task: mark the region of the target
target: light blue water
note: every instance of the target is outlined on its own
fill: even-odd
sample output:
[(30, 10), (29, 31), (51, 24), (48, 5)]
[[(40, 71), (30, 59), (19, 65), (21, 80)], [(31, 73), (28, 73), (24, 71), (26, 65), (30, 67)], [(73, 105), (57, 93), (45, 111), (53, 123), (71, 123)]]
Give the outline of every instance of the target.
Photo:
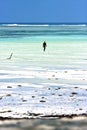
[[(87, 52), (86, 47), (87, 49), (87, 26), (83, 24), (82, 25), (76, 24), (78, 25), (71, 25), (65, 24), (67, 25), (62, 24), (56, 25), (53, 24), (49, 25), (46, 24), (42, 25), (36, 24), (38, 25), (28, 24), (1, 24), (0, 27), (0, 58), (1, 62), (0, 67), (5, 69), (6, 68), (15, 66), (22, 67), (26, 67), (24, 68), (31, 66), (50, 67), (55, 68), (53, 67), (62, 68), (73, 68), (86, 67), (86, 60)], [(44, 40), (47, 42), (47, 48), (45, 54), (43, 51), (42, 44)], [(7, 61), (6, 58), (8, 58), (11, 53), (13, 53), (13, 56), (11, 61)]]

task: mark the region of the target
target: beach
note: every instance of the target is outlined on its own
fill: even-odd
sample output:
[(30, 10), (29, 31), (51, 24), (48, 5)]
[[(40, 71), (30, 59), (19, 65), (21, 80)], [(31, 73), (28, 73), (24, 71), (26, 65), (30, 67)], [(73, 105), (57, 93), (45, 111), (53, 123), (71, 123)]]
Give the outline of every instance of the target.
[(19, 120), (18, 119), (14, 120), (15, 119), (11, 120), (5, 120), (1, 121), (0, 119), (0, 129), (3, 130), (28, 130), (26, 129), (35, 130), (86, 130), (87, 128), (87, 117), (83, 117), (82, 116), (78, 117), (70, 118), (54, 119), (29, 119), (31, 120), (27, 119), (23, 119)]

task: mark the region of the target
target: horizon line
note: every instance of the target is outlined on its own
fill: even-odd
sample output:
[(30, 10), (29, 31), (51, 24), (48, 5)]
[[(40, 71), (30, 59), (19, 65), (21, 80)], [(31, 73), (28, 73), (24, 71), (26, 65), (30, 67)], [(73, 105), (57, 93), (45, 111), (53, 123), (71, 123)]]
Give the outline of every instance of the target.
[(87, 24), (87, 22), (0, 22), (0, 24)]

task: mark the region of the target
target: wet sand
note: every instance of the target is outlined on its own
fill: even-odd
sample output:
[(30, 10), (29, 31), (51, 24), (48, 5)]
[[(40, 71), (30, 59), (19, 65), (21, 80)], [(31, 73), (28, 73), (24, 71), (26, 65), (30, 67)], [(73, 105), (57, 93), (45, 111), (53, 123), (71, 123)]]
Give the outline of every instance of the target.
[(47, 118), (41, 119), (19, 119), (21, 120), (17, 119), (4, 119), (3, 117), (3, 120), (0, 120), (0, 130), (87, 130), (87, 116), (79, 116), (75, 117), (69, 117), (71, 118), (67, 117), (69, 118), (66, 117), (54, 119), (55, 118), (49, 119), (45, 119)]

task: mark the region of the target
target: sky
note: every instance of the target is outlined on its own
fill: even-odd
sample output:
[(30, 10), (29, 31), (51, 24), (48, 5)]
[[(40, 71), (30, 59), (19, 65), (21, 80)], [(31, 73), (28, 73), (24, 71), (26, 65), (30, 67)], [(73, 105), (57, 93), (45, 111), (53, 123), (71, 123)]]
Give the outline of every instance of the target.
[(87, 0), (0, 0), (0, 23), (87, 23)]

